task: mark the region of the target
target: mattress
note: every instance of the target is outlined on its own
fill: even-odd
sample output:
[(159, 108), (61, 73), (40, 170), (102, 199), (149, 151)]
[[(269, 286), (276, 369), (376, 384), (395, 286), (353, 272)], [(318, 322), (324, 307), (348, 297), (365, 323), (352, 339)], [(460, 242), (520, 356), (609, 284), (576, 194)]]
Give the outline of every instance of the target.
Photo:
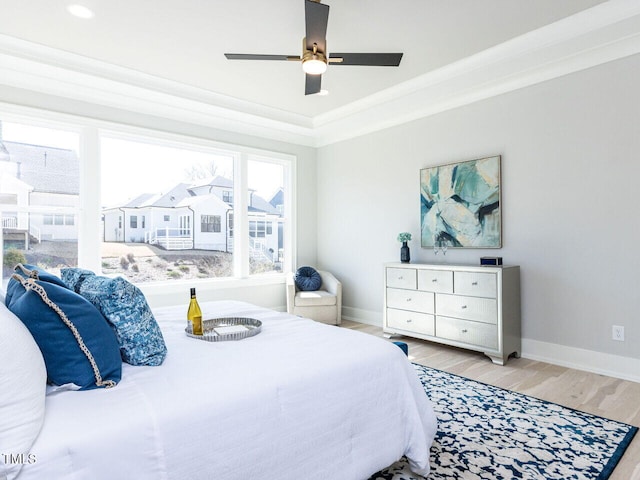
[(18, 479), (89, 480), (112, 479), (161, 480), (302, 479), (363, 480), (406, 455), (414, 472), (425, 475), (429, 472), (429, 450), (436, 431), (436, 417), (412, 366), (399, 348), (386, 340), (352, 330), (331, 326), (241, 302), (202, 302), (203, 319), (236, 316), (262, 320), (262, 330), (258, 335), (238, 341), (206, 342), (185, 336), (186, 307), (166, 307), (153, 310), (169, 348), (167, 358), (160, 367), (138, 367), (124, 364), (122, 380), (115, 388), (84, 391), (58, 391), (47, 395), (45, 424), (31, 451), (36, 461), (24, 466)]

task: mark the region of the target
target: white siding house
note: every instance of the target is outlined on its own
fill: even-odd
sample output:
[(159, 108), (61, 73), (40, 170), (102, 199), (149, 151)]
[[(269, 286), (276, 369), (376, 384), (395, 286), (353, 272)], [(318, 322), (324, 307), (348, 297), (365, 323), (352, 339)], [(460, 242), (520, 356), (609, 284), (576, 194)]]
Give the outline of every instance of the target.
[(4, 141), (0, 137), (0, 145), (4, 145), (4, 154), (0, 160), (0, 202), (2, 213), (2, 226), (5, 239), (24, 240), (24, 247), (28, 248), (29, 242), (47, 240), (77, 241), (76, 211), (79, 206), (79, 160), (74, 150)]
[[(104, 240), (108, 242), (126, 242), (155, 244), (169, 250), (199, 249), (232, 252), (234, 231), (233, 226), (233, 181), (218, 175), (207, 182), (191, 185), (183, 183), (177, 185), (167, 193), (162, 195), (144, 194), (123, 205), (104, 209)], [(276, 262), (282, 245), (281, 209), (268, 202), (253, 192), (249, 193), (249, 224), (250, 246), (253, 257)]]

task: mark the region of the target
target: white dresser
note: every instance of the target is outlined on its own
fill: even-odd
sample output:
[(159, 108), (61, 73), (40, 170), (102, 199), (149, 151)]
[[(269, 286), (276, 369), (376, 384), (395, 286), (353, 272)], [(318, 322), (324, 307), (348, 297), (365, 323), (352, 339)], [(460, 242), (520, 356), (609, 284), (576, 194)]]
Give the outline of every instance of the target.
[(399, 334), (483, 352), (497, 364), (503, 365), (512, 353), (519, 358), (521, 350), (520, 305), (520, 279), (518, 266), (502, 266), (498, 267), (433, 264), (385, 263), (385, 291), (383, 329), (386, 336)]

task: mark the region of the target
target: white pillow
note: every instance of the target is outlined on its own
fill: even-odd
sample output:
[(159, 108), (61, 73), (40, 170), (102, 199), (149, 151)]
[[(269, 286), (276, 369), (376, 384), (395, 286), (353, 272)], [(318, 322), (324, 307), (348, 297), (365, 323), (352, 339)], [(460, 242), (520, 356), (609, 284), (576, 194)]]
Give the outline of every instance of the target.
[(31, 448), (42, 427), (45, 410), (46, 378), (46, 369), (42, 355), (31, 334), (18, 317), (8, 310), (3, 300), (0, 304), (0, 479), (12, 480), (17, 476), (24, 464), (29, 464)]

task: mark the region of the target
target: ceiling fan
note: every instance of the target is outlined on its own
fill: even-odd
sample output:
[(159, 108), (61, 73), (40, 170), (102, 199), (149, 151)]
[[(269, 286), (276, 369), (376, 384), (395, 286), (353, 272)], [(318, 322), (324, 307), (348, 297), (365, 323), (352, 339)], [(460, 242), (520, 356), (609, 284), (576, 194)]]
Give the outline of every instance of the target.
[(333, 53), (329, 56), (326, 49), (326, 33), (330, 6), (320, 3), (320, 0), (305, 0), (305, 20), (306, 36), (303, 40), (302, 56), (253, 54), (239, 54), (225, 53), (225, 57), (230, 60), (264, 60), (287, 61), (301, 61), (303, 70), (305, 74), (305, 95), (320, 93), (321, 87), (321, 76), (326, 70), (329, 63), (338, 65), (377, 66), (399, 66), (403, 53)]

